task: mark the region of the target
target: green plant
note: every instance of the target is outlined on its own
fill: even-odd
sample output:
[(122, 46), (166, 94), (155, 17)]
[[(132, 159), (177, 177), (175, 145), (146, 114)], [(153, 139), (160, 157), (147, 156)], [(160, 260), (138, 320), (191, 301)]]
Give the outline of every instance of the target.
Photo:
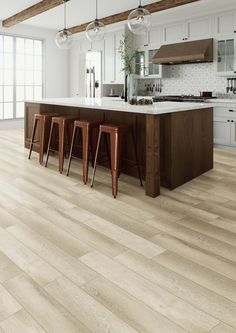
[(139, 52), (138, 49), (133, 50), (129, 42), (129, 39), (127, 35), (122, 36), (124, 37), (123, 40), (120, 40), (120, 45), (118, 50), (121, 56), (122, 62), (123, 62), (123, 66), (122, 70), (127, 74), (140, 74), (140, 66), (136, 64), (136, 60), (137, 60), (139, 56)]

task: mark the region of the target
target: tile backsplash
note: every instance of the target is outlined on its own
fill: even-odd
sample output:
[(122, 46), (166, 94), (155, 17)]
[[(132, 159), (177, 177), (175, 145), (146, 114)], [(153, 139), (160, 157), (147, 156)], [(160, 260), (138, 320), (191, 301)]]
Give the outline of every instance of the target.
[[(216, 75), (214, 64), (210, 63), (203, 63), (201, 64), (196, 64), (174, 65), (164, 67), (164, 73), (162, 81), (163, 86), (161, 95), (180, 95), (184, 94), (187, 95), (191, 94), (195, 95), (199, 95), (201, 91), (212, 91), (215, 96), (227, 98), (236, 98), (236, 96), (231, 93), (227, 94), (226, 92), (227, 82), (227, 77), (221, 77)], [(146, 88), (147, 84), (155, 84), (155, 79), (140, 79), (139, 86), (139, 94), (144, 95), (153, 95), (156, 93), (150, 92), (147, 93)]]

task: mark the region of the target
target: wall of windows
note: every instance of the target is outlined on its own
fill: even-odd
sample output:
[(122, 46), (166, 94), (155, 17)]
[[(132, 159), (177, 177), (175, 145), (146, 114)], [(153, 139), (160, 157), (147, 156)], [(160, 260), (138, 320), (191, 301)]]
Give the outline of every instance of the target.
[(26, 99), (30, 100), (42, 98), (43, 84), (43, 44), (42, 40), (0, 35), (0, 120), (7, 119), (23, 118), (24, 114), (24, 100)]

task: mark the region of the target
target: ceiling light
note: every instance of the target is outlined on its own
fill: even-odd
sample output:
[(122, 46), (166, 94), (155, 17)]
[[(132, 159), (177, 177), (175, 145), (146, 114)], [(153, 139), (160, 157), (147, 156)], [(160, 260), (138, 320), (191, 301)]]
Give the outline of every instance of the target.
[(94, 41), (99, 41), (103, 39), (104, 38), (105, 30), (105, 26), (102, 22), (98, 20), (98, 11), (97, 0), (96, 1), (96, 19), (87, 26), (86, 31), (86, 35), (89, 41), (93, 42)]
[(131, 31), (135, 34), (139, 35), (146, 34), (150, 28), (151, 24), (151, 15), (149, 11), (142, 7), (141, 2), (141, 0), (139, 0), (139, 7), (134, 10), (129, 14), (128, 19), (128, 26)]
[(64, 29), (59, 31), (56, 35), (55, 40), (55, 42), (58, 47), (58, 48), (66, 50), (70, 49), (73, 45), (73, 34), (65, 27), (67, 26), (66, 21), (67, 16), (66, 9), (66, 3), (70, 0), (64, 0)]

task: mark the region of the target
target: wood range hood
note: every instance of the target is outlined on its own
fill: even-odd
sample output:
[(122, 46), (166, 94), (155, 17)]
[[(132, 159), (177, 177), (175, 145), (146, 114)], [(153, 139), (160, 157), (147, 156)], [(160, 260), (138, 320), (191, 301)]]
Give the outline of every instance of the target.
[(206, 39), (202, 40), (186, 42), (165, 45), (161, 46), (153, 58), (153, 64), (164, 64), (168, 65), (177, 64), (200, 63), (209, 62), (213, 62), (213, 39)]

